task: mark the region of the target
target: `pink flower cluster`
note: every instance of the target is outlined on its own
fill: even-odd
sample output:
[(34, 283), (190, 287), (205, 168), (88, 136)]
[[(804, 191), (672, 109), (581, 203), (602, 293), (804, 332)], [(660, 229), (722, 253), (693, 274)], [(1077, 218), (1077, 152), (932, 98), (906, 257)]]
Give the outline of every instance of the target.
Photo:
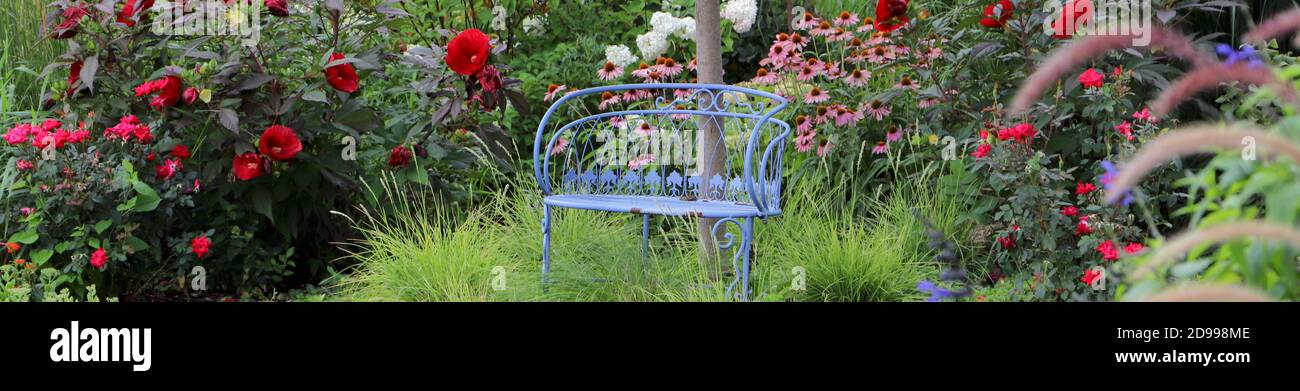
[(56, 149), (60, 149), (69, 144), (74, 144), (86, 141), (89, 137), (89, 132), (80, 127), (74, 130), (66, 130), (60, 121), (49, 119), (38, 125), (21, 123), (10, 129), (4, 136), (4, 140), (10, 145), (17, 145), (30, 142), (32, 146), (38, 149), (43, 149), (52, 144)]
[(129, 115), (121, 117), (118, 124), (105, 130), (103, 136), (107, 140), (113, 140), (130, 141), (133, 137), (136, 142), (143, 144), (149, 143), (153, 141), (154, 137), (147, 125), (141, 123), (137, 117), (133, 115)]

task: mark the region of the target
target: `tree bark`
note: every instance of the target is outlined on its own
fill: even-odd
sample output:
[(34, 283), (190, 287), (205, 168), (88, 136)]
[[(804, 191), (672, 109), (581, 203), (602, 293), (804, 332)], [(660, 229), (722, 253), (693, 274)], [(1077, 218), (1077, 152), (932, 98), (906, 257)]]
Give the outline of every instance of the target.
[[(697, 69), (698, 82), (702, 84), (723, 84), (723, 76), (721, 49), (721, 30), (719, 0), (697, 0), (695, 12), (697, 24), (695, 32)], [(725, 172), (726, 150), (722, 135), (722, 117), (700, 116), (697, 137), (697, 167), (701, 180), (701, 199), (708, 198), (707, 184), (715, 174), (727, 176)], [(699, 227), (700, 264), (712, 280), (718, 280), (722, 268), (712, 229), (718, 219), (700, 218)], [(697, 103), (702, 107), (714, 107), (707, 95), (702, 95), (701, 101)]]

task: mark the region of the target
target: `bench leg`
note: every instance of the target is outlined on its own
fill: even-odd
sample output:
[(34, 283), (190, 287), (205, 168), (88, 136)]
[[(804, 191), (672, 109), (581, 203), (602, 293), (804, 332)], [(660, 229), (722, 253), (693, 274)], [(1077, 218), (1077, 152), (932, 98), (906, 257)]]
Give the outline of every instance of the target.
[(648, 265), (648, 253), (649, 249), (648, 240), (650, 229), (650, 220), (651, 218), (649, 214), (643, 214), (643, 228), (642, 232), (643, 236), (643, 244), (642, 248), (643, 252), (643, 268)]
[(542, 288), (545, 289), (550, 268), (551, 227), (552, 217), (552, 210), (550, 206), (544, 206), (544, 215), (541, 222), (542, 236), (542, 265), (541, 278)]
[(741, 284), (740, 301), (750, 301), (750, 279), (751, 257), (754, 235), (754, 218), (746, 218), (742, 231), (742, 244), (739, 250), (742, 254), (742, 261), (740, 266)]
[[(727, 285), (726, 295), (742, 301), (748, 301), (751, 290), (749, 286), (751, 251), (754, 234), (754, 218), (745, 218), (743, 222), (731, 217), (718, 220), (713, 226), (712, 233), (715, 241), (721, 250), (731, 250), (735, 251), (732, 262), (733, 270), (733, 280)], [(734, 236), (724, 228), (727, 223), (735, 224), (741, 230), (741, 239), (739, 246), (735, 246)], [(735, 290), (739, 285), (739, 291)]]

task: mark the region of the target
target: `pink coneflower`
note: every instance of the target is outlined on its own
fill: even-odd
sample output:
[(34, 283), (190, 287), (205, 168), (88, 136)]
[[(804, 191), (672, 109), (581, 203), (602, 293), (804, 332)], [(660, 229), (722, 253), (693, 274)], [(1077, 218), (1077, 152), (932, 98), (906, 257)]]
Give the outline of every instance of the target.
[(697, 59), (693, 58), (688, 62), (687, 67), (687, 69), (691, 71), (696, 71), (698, 66), (697, 63)]
[(876, 146), (872, 148), (872, 154), (885, 154), (889, 152), (889, 148), (888, 144), (884, 141), (879, 141)]
[(891, 110), (889, 106), (877, 99), (873, 99), (872, 101), (864, 103), (864, 106), (859, 108), (867, 113), (865, 114), (872, 116), (878, 121), (883, 120), (884, 117), (890, 114)]
[(829, 94), (823, 91), (818, 87), (814, 86), (804, 97), (804, 101), (807, 103), (816, 103), (823, 102), (829, 99)]
[(808, 41), (804, 37), (797, 33), (792, 33), (790, 36), (790, 41), (794, 46), (795, 51), (803, 50)]
[(865, 44), (873, 46), (887, 44), (893, 42), (889, 37), (889, 33), (874, 32)]
[(776, 74), (768, 71), (764, 68), (759, 68), (755, 76), (751, 81), (757, 84), (764, 85), (768, 85), (776, 83), (779, 80)]
[(929, 59), (925, 57), (920, 57), (915, 64), (916, 69), (917, 68), (925, 68), (927, 69), (931, 67), (931, 64)]
[(791, 62), (789, 57), (782, 53), (789, 53), (779, 46), (774, 46), (769, 53), (769, 55), (759, 61), (759, 66), (771, 66), (774, 70), (779, 70), (789, 66)]
[(893, 47), (891, 54), (895, 56), (899, 56), (899, 57), (908, 55), (911, 53), (909, 47), (901, 44), (898, 44)]
[(871, 76), (871, 72), (862, 70), (856, 67), (845, 79), (845, 83), (854, 87), (861, 87), (866, 85)]
[[(642, 121), (640, 125), (636, 127), (634, 131), (638, 134), (644, 136), (649, 136), (657, 129), (648, 122)], [(685, 108), (679, 105), (676, 109), (680, 110)]]
[(817, 152), (818, 157), (824, 158), (830, 151), (835, 145), (827, 138), (824, 138), (819, 141), (819, 146)]
[(810, 34), (813, 36), (827, 36), (831, 35), (835, 33), (835, 31), (832, 27), (831, 23), (825, 21), (821, 21), (818, 25), (810, 30)]
[(903, 135), (903, 130), (895, 125), (890, 125), (886, 133), (886, 142), (894, 142), (902, 139)]
[(626, 90), (620, 99), (624, 102), (633, 102), (653, 98), (653, 94), (649, 90), (643, 89)]
[(633, 170), (638, 170), (646, 166), (655, 162), (654, 156), (649, 154), (643, 154), (634, 159), (630, 160), (628, 163), (628, 167)]
[(683, 71), (683, 66), (674, 60), (670, 58), (666, 58), (662, 64), (658, 65), (659, 71), (662, 75), (667, 77), (671, 77), (675, 76), (679, 74)]
[(1132, 125), (1129, 121), (1124, 121), (1120, 124), (1113, 127), (1115, 130), (1125, 136), (1128, 141), (1133, 141), (1134, 137), (1132, 133)]
[(559, 138), (551, 149), (550, 152), (551, 155), (557, 155), (563, 152), (567, 147), (569, 145), (569, 141), (565, 138)]
[(833, 105), (829, 106), (817, 106), (816, 110), (816, 114), (814, 118), (814, 124), (820, 124), (829, 121), (833, 120), (835, 116), (835, 110), (838, 105)]
[(647, 76), (652, 70), (650, 66), (645, 63), (641, 63), (636, 70), (632, 71), (631, 74), (635, 77), (639, 77), (643, 78)]
[(806, 132), (800, 132), (795, 139), (795, 144), (797, 152), (808, 152), (812, 149), (814, 140), (815, 140), (817, 133), (811, 130)]
[(825, 63), (825, 69), (823, 72), (824, 76), (829, 79), (832, 80), (838, 79), (844, 75), (844, 71), (840, 68), (838, 63)]
[(567, 87), (565, 85), (549, 84), (547, 91), (544, 96), (544, 101), (551, 101), (555, 96), (557, 94), (564, 91)]
[(624, 128), (626, 121), (623, 116), (613, 116), (608, 121), (610, 126), (616, 128)]
[(805, 115), (798, 115), (795, 119), (796, 128), (798, 133), (802, 134), (811, 130), (813, 125), (811, 120)]
[(940, 99), (932, 97), (926, 97), (928, 98), (923, 98), (919, 100), (917, 104), (919, 109), (925, 109), (940, 104)]
[(937, 59), (942, 57), (943, 53), (942, 49), (938, 47), (931, 47), (922, 55), (926, 58), (931, 59)]
[(817, 17), (810, 12), (805, 12), (803, 16), (796, 21), (795, 22), (793, 27), (798, 30), (807, 30), (811, 28), (819, 26), (821, 22)]
[(903, 76), (899, 83), (894, 86), (894, 88), (899, 89), (906, 89), (915, 90), (920, 88), (920, 86), (907, 76)]
[(607, 92), (602, 93), (601, 100), (597, 107), (601, 110), (605, 110), (608, 106), (619, 103), (621, 99), (619, 95), (615, 95), (607, 91)]
[(862, 114), (850, 108), (842, 107), (838, 108), (835, 120), (837, 127), (841, 127), (850, 126), (856, 124), (859, 120), (863, 118)]
[(857, 24), (860, 20), (856, 13), (851, 13), (847, 11), (843, 11), (835, 20), (834, 23), (836, 26), (845, 27), (851, 27)]
[(799, 81), (805, 82), (810, 81), (817, 76), (817, 72), (814, 68), (804, 65), (800, 70), (796, 78)]
[[(692, 115), (687, 113), (678, 113), (676, 114), (671, 114), (670, 118), (677, 120), (683, 120), (688, 119), (692, 117)], [(681, 104), (679, 104), (674, 107), (674, 110), (689, 110), (688, 106)], [(650, 130), (653, 131), (653, 129)]]
[(613, 80), (618, 78), (622, 76), (623, 72), (623, 68), (619, 67), (611, 62), (606, 62), (597, 72), (599, 78), (603, 80)]
[(869, 32), (874, 30), (874, 19), (869, 17), (864, 20), (862, 25), (858, 26), (855, 31), (859, 33)]
[(827, 42), (837, 42), (848, 41), (854, 38), (852, 34), (846, 31), (842, 28), (836, 28), (833, 33), (826, 37)]
[(866, 58), (868, 62), (875, 63), (883, 63), (893, 58), (893, 56), (889, 49), (884, 46), (877, 46), (867, 50)]
[(652, 83), (656, 82), (660, 80), (664, 77), (664, 74), (657, 70), (653, 69), (643, 75), (644, 83)]

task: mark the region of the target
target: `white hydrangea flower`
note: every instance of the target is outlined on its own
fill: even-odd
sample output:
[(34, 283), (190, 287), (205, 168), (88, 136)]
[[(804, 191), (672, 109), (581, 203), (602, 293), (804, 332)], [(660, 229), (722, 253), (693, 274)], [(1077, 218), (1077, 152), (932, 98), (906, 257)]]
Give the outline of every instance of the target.
[(605, 47), (605, 55), (607, 62), (613, 63), (617, 66), (623, 68), (627, 67), (638, 60), (628, 47), (623, 45), (613, 45)]
[(502, 31), (506, 30), (506, 9), (499, 5), (492, 8), (493, 18), (490, 24), (490, 29), (498, 31)]
[(696, 20), (692, 17), (686, 17), (678, 19), (677, 28), (674, 35), (680, 38), (689, 39), (694, 39), (694, 35), (696, 27)]
[(721, 17), (733, 23), (732, 29), (737, 33), (745, 33), (751, 29), (755, 21), (757, 10), (757, 5), (755, 0), (730, 0), (722, 8), (721, 13)]
[(663, 55), (668, 50), (669, 46), (666, 34), (658, 30), (652, 30), (648, 32), (637, 36), (636, 43), (641, 53), (643, 59), (652, 60)]
[(522, 22), (522, 26), (525, 34), (534, 35), (544, 34), (546, 21), (542, 16), (533, 15), (525, 18)]
[(676, 30), (677, 26), (677, 18), (668, 13), (662, 12), (656, 12), (652, 14), (651, 21), (652, 30), (661, 32), (665, 34), (670, 34)]

